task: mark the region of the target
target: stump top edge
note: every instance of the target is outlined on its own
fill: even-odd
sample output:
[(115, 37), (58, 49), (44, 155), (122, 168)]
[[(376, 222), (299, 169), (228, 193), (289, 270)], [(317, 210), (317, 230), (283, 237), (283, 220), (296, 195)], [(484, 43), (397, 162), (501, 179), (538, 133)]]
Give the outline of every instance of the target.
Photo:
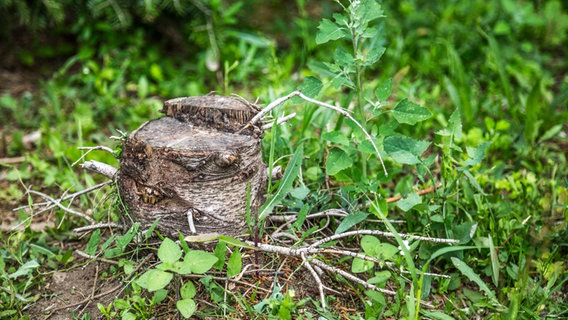
[(227, 96), (211, 95), (205, 96), (198, 96), (180, 97), (167, 100), (164, 103), (164, 107), (174, 106), (181, 107), (190, 107), (211, 108), (222, 109), (243, 110), (250, 111), (254, 110), (253, 105), (247, 102), (246, 100)]

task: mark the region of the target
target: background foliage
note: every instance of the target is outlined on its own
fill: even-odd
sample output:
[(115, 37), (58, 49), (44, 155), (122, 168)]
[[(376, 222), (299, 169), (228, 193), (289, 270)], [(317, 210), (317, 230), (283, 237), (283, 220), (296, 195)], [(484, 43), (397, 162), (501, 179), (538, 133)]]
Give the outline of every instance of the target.
[[(23, 1), (1, 0), (0, 67), (10, 79), (0, 86), (0, 158), (25, 157), (23, 162), (0, 167), (0, 214), (29, 201), (24, 191), (30, 187), (55, 195), (68, 188), (79, 189), (94, 185), (99, 179), (70, 166), (85, 153), (76, 147), (88, 145), (118, 146), (110, 137), (120, 130), (130, 132), (147, 120), (157, 117), (163, 100), (180, 96), (234, 93), (264, 105), (299, 88), (321, 99), (351, 110), (373, 135), (386, 158), (387, 177), (365, 139), (352, 123), (334, 113), (296, 100), (273, 112), (274, 117), (297, 111), (298, 115), (286, 125), (267, 132), (263, 143), (266, 159), (285, 165), (302, 145), (304, 157), (301, 174), (281, 204), (287, 210), (316, 212), (331, 208), (344, 207), (353, 214), (336, 222), (331, 228), (371, 227), (364, 220), (369, 214), (381, 218), (382, 199), (402, 194), (404, 200), (388, 206), (388, 218), (406, 221), (397, 231), (439, 237), (455, 238), (477, 249), (452, 252), (430, 261), (432, 254), (442, 247), (423, 243), (410, 249), (416, 266), (428, 265), (439, 272), (452, 275), (452, 280), (435, 280), (421, 299), (444, 301), (440, 311), (457, 318), (481, 317), (560, 318), (568, 316), (567, 279), (568, 151), (568, 86), (566, 48), (568, 33), (568, 10), (562, 1), (360, 1), (374, 10), (357, 12), (348, 1), (154, 1)], [(58, 245), (56, 240), (67, 239), (71, 228), (81, 223), (56, 211), (58, 228), (36, 231), (3, 232), (0, 260), (2, 316), (25, 315), (25, 306), (38, 299), (34, 292), (45, 281), (43, 274), (72, 264), (70, 248)], [(366, 317), (413, 317), (402, 295), (390, 305), (359, 287), (359, 315)], [(251, 314), (298, 314), (304, 305), (288, 293), (276, 292)], [(83, 208), (91, 208), (96, 221), (116, 220), (117, 210), (110, 212), (102, 205), (104, 194), (80, 200)], [(134, 288), (130, 298), (107, 311), (132, 312), (134, 303), (150, 306), (161, 299), (134, 301), (141, 289)], [(116, 159), (109, 154), (92, 152), (87, 158), (118, 165)], [(444, 188), (420, 198), (415, 191), (439, 182)], [(23, 137), (37, 130), (42, 136), (33, 147), (23, 142)], [(361, 22), (365, 22), (350, 31), (342, 21)], [(17, 88), (16, 75), (24, 78), (25, 90)], [(212, 297), (221, 288), (207, 282)], [(443, 319), (442, 315), (424, 312), (425, 316)], [(400, 258), (392, 260), (401, 266), (410, 267)], [(23, 210), (17, 217), (29, 223)], [(375, 206), (359, 211), (371, 201)], [(379, 2), (384, 16), (378, 15)]]

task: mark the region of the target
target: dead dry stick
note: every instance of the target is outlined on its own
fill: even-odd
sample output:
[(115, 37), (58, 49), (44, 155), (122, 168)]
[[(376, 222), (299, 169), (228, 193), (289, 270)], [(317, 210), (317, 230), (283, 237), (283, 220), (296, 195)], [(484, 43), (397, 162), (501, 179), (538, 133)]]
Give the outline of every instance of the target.
[(324, 289), (321, 279), (318, 274), (311, 265), (307, 258), (306, 260), (305, 254), (304, 255), (303, 252), (301, 256), (305, 266), (311, 274), (318, 286), (318, 290), (319, 290), (322, 307), (325, 312), (326, 310), (326, 303)]
[[(276, 125), (279, 125), (290, 120), (291, 119), (296, 116), (296, 113), (292, 113), (292, 114), (287, 115), (276, 120)], [(266, 124), (261, 127), (262, 130), (266, 130), (272, 128), (274, 125), (274, 123), (272, 122)]]
[[(442, 187), (442, 186), (441, 182), (439, 185), (438, 183), (434, 189), (434, 187), (430, 187), (422, 190), (417, 191), (416, 194), (420, 196), (434, 191)], [(402, 199), (402, 196), (396, 196), (388, 198), (386, 200), (387, 203), (392, 203), (398, 201)]]
[(66, 207), (61, 204), (61, 200), (56, 200), (47, 195), (43, 193), (32, 190), (29, 190), (26, 192), (37, 195), (52, 203), (64, 211), (71, 214), (82, 218), (88, 221), (92, 224), (96, 223), (95, 222), (92, 218), (82, 213), (72, 209)]
[[(357, 230), (355, 231), (350, 231), (335, 235), (327, 237), (317, 241), (310, 245), (311, 248), (314, 248), (328, 242), (342, 238), (351, 236), (356, 235), (374, 235), (386, 237), (395, 237), (394, 233), (376, 230)], [(403, 238), (415, 240), (420, 240), (429, 242), (440, 243), (457, 243), (460, 241), (453, 239), (435, 238), (419, 236), (412, 235), (403, 233), (399, 233), (399, 236)]]
[(342, 108), (334, 106), (330, 104), (322, 102), (306, 96), (300, 91), (295, 91), (285, 96), (280, 98), (279, 98), (272, 102), (248, 122), (240, 131), (253, 125), (263, 118), (269, 112), (281, 104), (292, 98), (297, 96), (306, 101), (317, 105), (323, 107), (334, 110), (347, 118), (355, 123), (362, 131), (365, 135), (367, 139), (372, 145), (380, 161), (382, 167), (386, 176), (389, 176), (385, 166), (381, 155), (377, 147), (369, 133), (366, 130), (348, 111)]
[(118, 169), (114, 167), (105, 163), (99, 162), (94, 160), (90, 160), (81, 164), (81, 168), (98, 173), (108, 178), (113, 179), (116, 174), (117, 170)]

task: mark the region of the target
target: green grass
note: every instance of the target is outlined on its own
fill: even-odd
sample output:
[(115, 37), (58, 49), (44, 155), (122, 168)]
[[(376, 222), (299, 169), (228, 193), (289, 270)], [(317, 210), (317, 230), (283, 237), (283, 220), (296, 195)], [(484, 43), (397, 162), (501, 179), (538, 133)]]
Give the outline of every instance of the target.
[[(402, 239), (344, 237), (341, 244), (390, 263), (391, 267), (349, 258), (324, 260), (330, 264), (397, 293), (393, 298), (350, 282), (341, 276), (322, 277), (327, 286), (348, 289), (352, 300), (327, 293), (325, 311), (316, 292), (304, 296), (302, 288), (274, 286), (268, 293), (261, 291), (230, 293), (223, 282), (207, 277), (192, 282), (174, 276), (171, 290), (150, 292), (130, 281), (121, 298), (98, 308), (109, 319), (118, 314), (140, 317), (162, 316), (181, 288), (186, 302), (194, 296), (186, 283), (195, 283), (207, 305), (198, 302), (197, 315), (297, 318), (338, 318), (347, 308), (350, 318), (433, 318), (549, 319), (568, 317), (567, 229), (568, 207), (568, 84), (566, 52), (568, 8), (559, 1), (482, 1), (431, 3), (420, 1), (389, 2), (381, 5), (385, 17), (364, 14), (378, 10), (374, 1), (361, 1), (375, 10), (354, 11), (347, 1), (315, 3), (299, 0), (293, 5), (284, 1), (270, 3), (206, 1), (208, 10), (191, 6), (184, 12), (158, 6), (126, 8), (127, 19), (122, 21), (116, 11), (78, 8), (82, 18), (71, 22), (57, 18), (66, 11), (56, 7), (36, 11), (37, 19), (27, 21), (29, 27), (42, 28), (30, 21), (59, 21), (53, 32), (73, 39), (73, 52), (48, 43), (43, 51), (14, 48), (22, 63), (37, 69), (47, 56), (65, 60), (48, 79), (37, 82), (37, 90), (19, 95), (3, 94), (0, 98), (1, 130), (0, 157), (25, 157), (22, 163), (0, 165), (0, 211), (41, 201), (26, 194), (27, 187), (58, 197), (67, 190), (81, 190), (104, 180), (70, 165), (85, 153), (77, 147), (103, 145), (119, 149), (119, 142), (109, 138), (120, 130), (131, 132), (145, 121), (158, 117), (163, 99), (209, 93), (236, 94), (264, 105), (297, 89), (316, 99), (351, 109), (357, 120), (370, 132), (383, 155), (389, 175), (384, 175), (376, 154), (358, 127), (337, 113), (294, 99), (272, 112), (275, 117), (294, 112), (298, 115), (286, 124), (265, 132), (263, 143), (264, 159), (284, 166), (302, 152), (301, 170), (289, 170), (294, 183), (280, 186), (276, 180), (269, 189), (275, 202), (270, 210), (299, 212), (300, 216), (342, 207), (349, 215), (331, 220), (326, 230), (371, 229), (460, 240), (456, 246), (415, 241), (406, 246)], [(76, 239), (72, 229), (87, 222), (54, 209), (55, 227), (42, 231), (2, 231), (0, 251), (0, 318), (25, 317), (52, 271), (66, 269), (84, 261), (72, 254), (74, 249), (102, 252), (105, 245), (119, 264), (109, 270), (108, 277), (124, 277), (141, 262), (140, 253), (159, 247), (134, 246), (124, 237), (93, 239)], [(118, 214), (110, 186), (106, 192), (81, 196), (76, 205), (100, 222), (116, 221)], [(214, 254), (221, 260), (212, 269), (233, 276), (249, 251), (232, 243), (218, 246)], [(299, 236), (298, 247), (322, 236), (315, 231), (326, 224), (317, 220), (312, 224), (293, 224), (285, 231)], [(85, 158), (118, 165), (113, 155), (95, 150)], [(23, 136), (38, 129), (42, 138), (32, 147), (22, 144)], [(344, 29), (338, 14), (362, 23), (359, 29)], [(283, 258), (268, 254), (265, 265), (278, 266)], [(439, 190), (418, 197), (417, 191), (441, 183)], [(449, 275), (451, 279), (421, 276), (423, 271)], [(29, 214), (21, 209), (17, 217), (30, 227)], [(418, 300), (435, 304), (433, 311), (420, 305)], [(403, 200), (388, 204), (386, 198), (401, 195)], [(305, 271), (296, 260), (294, 275)], [(387, 219), (404, 220), (404, 224), (390, 224)], [(153, 268), (141, 266), (139, 276)], [(227, 246), (233, 255), (225, 261)]]

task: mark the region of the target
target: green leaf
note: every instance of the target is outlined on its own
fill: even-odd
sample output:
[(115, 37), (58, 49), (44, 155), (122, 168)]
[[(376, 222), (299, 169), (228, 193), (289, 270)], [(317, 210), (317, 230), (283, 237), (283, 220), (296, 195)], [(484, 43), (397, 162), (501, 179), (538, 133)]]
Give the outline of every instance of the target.
[(420, 196), (419, 197), (417, 193), (411, 193), (406, 197), (398, 201), (396, 204), (399, 208), (405, 212), (409, 210), (415, 206), (423, 202)]
[(298, 213), (296, 221), (293, 224), (294, 228), (299, 229), (300, 229), (304, 222), (306, 218), (310, 208), (309, 205), (305, 204), (304, 204)]
[(470, 147), (466, 147), (467, 153), (470, 158), (471, 159), (467, 159), (464, 163), (467, 165), (472, 166), (479, 164), (482, 161), (485, 156), (485, 152), (491, 143), (492, 142), (482, 142), (478, 147), (474, 148)]
[(165, 288), (169, 284), (173, 278), (173, 274), (169, 272), (164, 271), (155, 269), (150, 269), (139, 277), (135, 282), (141, 287), (146, 289), (151, 292), (161, 289)]
[(393, 83), (393, 79), (389, 78), (378, 86), (375, 92), (375, 94), (376, 98), (380, 101), (384, 101), (388, 99), (392, 92)]
[(354, 58), (352, 54), (347, 51), (342, 47), (338, 47), (334, 52), (334, 53), (333, 57), (336, 64), (342, 67), (347, 68), (351, 67), (354, 63)]
[(218, 240), (227, 244), (239, 247), (250, 248), (254, 248), (254, 246), (252, 246), (236, 238), (229, 236), (223, 235), (218, 237)]
[(148, 94), (149, 90), (149, 83), (147, 78), (143, 75), (139, 78), (138, 85), (138, 96), (140, 99), (144, 99)]
[(381, 243), (376, 237), (369, 235), (365, 235), (361, 240), (361, 247), (366, 254), (377, 259), (382, 260), (388, 260), (390, 259), (399, 252), (399, 249), (395, 246), (388, 243)]
[(384, 284), (391, 277), (391, 273), (390, 272), (385, 270), (386, 271), (380, 271), (375, 273), (375, 276), (367, 280), (368, 283), (375, 284)]
[(478, 285), (482, 291), (484, 291), (489, 298), (495, 303), (497, 303), (496, 297), (494, 293), (485, 283), (475, 271), (464, 262), (456, 257), (452, 257), (451, 260), (455, 267), (464, 275), (471, 281), (472, 281)]
[(231, 255), (227, 264), (227, 277), (231, 277), (237, 275), (241, 272), (242, 268), (242, 259), (240, 250), (235, 250)]
[(214, 255), (218, 258), (218, 260), (214, 265), (215, 268), (220, 271), (222, 270), (226, 259), (227, 245), (226, 243), (222, 241), (218, 241), (214, 251)]
[(32, 271), (40, 266), (38, 262), (36, 260), (32, 260), (27, 262), (22, 265), (14, 272), (10, 274), (9, 274), (8, 278), (10, 279), (14, 279), (21, 276), (30, 274)]
[(323, 19), (318, 27), (319, 30), (316, 35), (316, 44), (322, 44), (330, 41), (339, 39), (345, 36), (344, 29), (339, 26), (335, 23), (328, 19)]
[(305, 95), (311, 98), (313, 98), (317, 96), (321, 90), (323, 86), (323, 84), (321, 80), (317, 78), (312, 76), (307, 76), (309, 77), (304, 78), (303, 82), (298, 89)]
[(202, 274), (206, 272), (211, 269), (218, 259), (215, 255), (201, 250), (193, 250), (186, 254), (184, 261), (188, 264), (190, 268), (192, 273), (198, 274)]
[(384, 144), (384, 149), (393, 159), (399, 163), (404, 164), (411, 164), (409, 165), (417, 164), (421, 162), (420, 157), (423, 152), (430, 146), (430, 142), (425, 141), (421, 141), (415, 140), (411, 138), (402, 136), (390, 136), (385, 139)]
[(533, 87), (526, 101), (525, 109), (524, 132), (525, 139), (532, 145), (536, 139), (538, 135), (539, 129), (543, 121), (542, 120), (541, 111), (543, 104), (540, 100), (541, 95), (540, 90), (540, 81), (538, 81)]
[(416, 123), (427, 119), (431, 117), (432, 115), (431, 111), (426, 108), (412, 102), (408, 101), (408, 99), (404, 99), (399, 102), (393, 110), (393, 115), (396, 120), (400, 123), (404, 123), (412, 125), (416, 124)]
[(422, 309), (421, 312), (426, 316), (429, 318), (436, 320), (453, 320), (456, 319), (442, 312), (436, 311), (430, 311)]
[(336, 174), (345, 169), (349, 168), (353, 165), (353, 161), (346, 152), (338, 148), (334, 148), (330, 150), (330, 151), (326, 160), (326, 168), (327, 174), (332, 176)]
[[(337, 145), (346, 146), (350, 144), (350, 141), (345, 134), (339, 131), (329, 131), (331, 132), (326, 132), (322, 135), (322, 139), (327, 140)], [(374, 152), (374, 148), (373, 151), (371, 152)]]
[(178, 244), (177, 244), (172, 240), (166, 237), (162, 242), (158, 250), (158, 258), (163, 262), (172, 264), (180, 259), (182, 255), (182, 251)]
[(379, 18), (384, 17), (382, 8), (380, 4), (375, 0), (363, 0), (359, 1), (352, 1), (349, 10), (364, 23), (366, 24), (374, 20)]
[(182, 315), (183, 317), (187, 319), (191, 317), (195, 312), (197, 308), (197, 306), (194, 300), (192, 299), (181, 299), (183, 300), (179, 300), (176, 302), (176, 306), (178, 310)]
[(295, 152), (287, 167), (279, 186), (275, 194), (271, 195), (269, 198), (260, 210), (258, 218), (260, 222), (269, 215), (272, 211), (275, 206), (281, 202), (288, 193), (292, 190), (293, 182), (296, 178), (298, 176), (302, 161), (303, 157), (303, 146), (300, 146)]
[(335, 234), (340, 234), (348, 230), (354, 226), (355, 225), (365, 220), (369, 214), (364, 212), (354, 212), (356, 213), (351, 213), (349, 214), (345, 217), (343, 219), (337, 228), (335, 232)]
[(366, 272), (372, 270), (374, 266), (374, 262), (358, 258), (354, 258), (352, 264), (351, 268), (351, 272), (355, 273), (359, 273)]
[(91, 236), (88, 243), (86, 248), (85, 251), (88, 255), (95, 255), (96, 250), (100, 241), (100, 229), (96, 229)]
[(448, 128), (451, 134), (454, 138), (456, 140), (461, 140), (462, 138), (463, 131), (462, 130), (462, 123), (460, 114), (459, 109), (456, 109), (452, 114), (449, 119), (448, 124)]
[(488, 236), (489, 244), (490, 256), (492, 271), (492, 279), (495, 286), (496, 287), (498, 287), (499, 283), (499, 261), (498, 254), (493, 242), (491, 235)]
[(196, 293), (196, 289), (195, 286), (192, 281), (187, 281), (180, 289), (180, 294), (183, 299), (190, 299), (194, 297)]

